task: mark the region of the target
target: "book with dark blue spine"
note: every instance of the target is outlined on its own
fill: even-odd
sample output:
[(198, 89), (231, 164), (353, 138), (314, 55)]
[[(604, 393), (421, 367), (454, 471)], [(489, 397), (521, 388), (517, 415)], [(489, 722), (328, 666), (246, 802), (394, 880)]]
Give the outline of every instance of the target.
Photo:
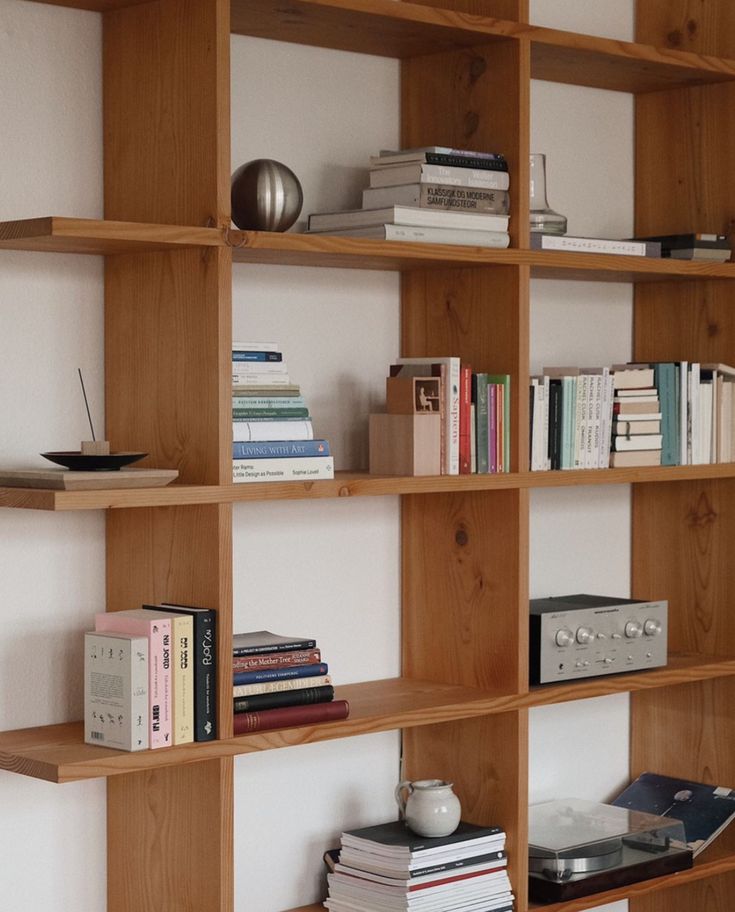
[(325, 663), (317, 663), (315, 664), (288, 666), (280, 668), (270, 668), (244, 672), (235, 672), (233, 676), (233, 685), (239, 685), (289, 679), (327, 675), (329, 666)]
[(279, 362), (283, 360), (282, 353), (274, 351), (232, 350), (232, 361), (251, 362)]
[(326, 456), (330, 455), (329, 441), (322, 439), (308, 440), (259, 441), (233, 441), (233, 459), (247, 459), (262, 458)]
[(194, 640), (194, 741), (214, 741), (217, 736), (216, 711), (216, 610), (167, 603), (158, 605), (147, 605), (143, 607), (178, 614), (188, 614), (193, 618)]

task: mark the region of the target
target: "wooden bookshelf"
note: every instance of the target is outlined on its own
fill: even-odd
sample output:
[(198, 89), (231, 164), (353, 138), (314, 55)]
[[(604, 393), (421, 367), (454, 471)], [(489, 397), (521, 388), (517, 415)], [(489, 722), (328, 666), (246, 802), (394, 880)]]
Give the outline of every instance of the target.
[(509, 473), (485, 475), (447, 476), (381, 476), (355, 472), (337, 471), (333, 480), (308, 482), (279, 482), (213, 485), (174, 484), (161, 488), (115, 489), (87, 491), (64, 491), (6, 487), (0, 487), (0, 508), (70, 511), (105, 509), (120, 510), (135, 508), (245, 503), (250, 501), (295, 500), (354, 497), (520, 490), (666, 482), (700, 481), (735, 478), (735, 463), (731, 464), (667, 467), (631, 467), (615, 469)]
[[(55, 782), (105, 776), (108, 790), (108, 912), (150, 912), (178, 908), (233, 912), (233, 758), (239, 754), (402, 728), (405, 775), (411, 779), (449, 770), (472, 822), (502, 824), (509, 836), (510, 873), (520, 912), (527, 911), (528, 709), (626, 691), (632, 697), (630, 776), (647, 769), (691, 779), (735, 783), (732, 712), (735, 701), (735, 465), (534, 473), (526, 472), (531, 277), (627, 282), (635, 286), (634, 358), (731, 362), (735, 333), (731, 299), (735, 266), (530, 250), (527, 225), (530, 83), (531, 77), (636, 94), (636, 235), (683, 232), (700, 223), (725, 232), (735, 209), (735, 182), (729, 160), (735, 136), (735, 17), (726, 1), (638, 2), (636, 42), (621, 42), (529, 25), (526, 0), (289, 0), (148, 0), (58, 0), (59, 5), (102, 11), (104, 38), (105, 219), (36, 218), (0, 223), (0, 249), (106, 255), (106, 429), (115, 449), (144, 448), (152, 464), (179, 468), (181, 483), (156, 490), (61, 492), (0, 488), (0, 506), (44, 510), (107, 509), (107, 603), (113, 611), (165, 598), (217, 608), (221, 656), (232, 650), (232, 504), (247, 501), (402, 495), (402, 678), (340, 687), (353, 706), (348, 721), (234, 737), (226, 661), (219, 672), (219, 741), (130, 755), (83, 744), (79, 722), (0, 734), (0, 767)], [(402, 272), (401, 354), (409, 356), (452, 350), (475, 367), (512, 375), (512, 472), (497, 477), (389, 478), (342, 472), (333, 482), (231, 485), (229, 403), (232, 263), (392, 270)], [(401, 59), (401, 144), (503, 148), (511, 168), (512, 247), (504, 251), (229, 230), (229, 47), (231, 33), (394, 57)], [(633, 484), (632, 596), (668, 598), (671, 661), (665, 669), (528, 689), (529, 490), (585, 486)], [(729, 908), (735, 889), (735, 840), (726, 834), (687, 872), (543, 909), (573, 912), (629, 897), (631, 912), (688, 912), (693, 908)], [(462, 111), (482, 111), (468, 138)], [(172, 344), (154, 348), (147, 343), (164, 332)], [(169, 129), (154, 130), (163, 104)], [(139, 874), (153, 866), (159, 874), (154, 884)]]
[(530, 708), (614, 694), (673, 687), (735, 676), (735, 657), (679, 656), (674, 655), (666, 668), (616, 675), (557, 685), (543, 685), (522, 693), (497, 695), (473, 688), (405, 678), (389, 679), (336, 687), (336, 697), (350, 702), (349, 719), (309, 726), (295, 727), (239, 736), (229, 739), (140, 752), (122, 752), (84, 743), (81, 721), (0, 733), (0, 768), (28, 776), (59, 783), (94, 778), (109, 777), (215, 759), (228, 758), (248, 753), (351, 737), (391, 730), (440, 725), (448, 722), (516, 712)]

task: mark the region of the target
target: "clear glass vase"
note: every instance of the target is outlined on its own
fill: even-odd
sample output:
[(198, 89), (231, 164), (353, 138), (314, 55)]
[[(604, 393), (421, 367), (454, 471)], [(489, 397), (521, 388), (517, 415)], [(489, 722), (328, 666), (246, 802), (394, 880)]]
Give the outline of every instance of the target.
[(533, 152), (530, 156), (530, 231), (538, 233), (560, 235), (566, 234), (567, 226), (567, 218), (551, 209), (548, 204), (546, 189), (546, 155)]

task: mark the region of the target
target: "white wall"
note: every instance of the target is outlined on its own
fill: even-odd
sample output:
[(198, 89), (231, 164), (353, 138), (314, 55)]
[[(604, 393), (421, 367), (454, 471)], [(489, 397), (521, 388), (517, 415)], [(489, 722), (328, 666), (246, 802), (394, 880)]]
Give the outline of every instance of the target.
[[(316, 504), (276, 503), (235, 507), (235, 629), (269, 629), (317, 636), (338, 683), (392, 676), (398, 672), (398, 506), (392, 497)], [(0, 219), (54, 214), (98, 217), (101, 213), (100, 19), (96, 15), (12, 0), (0, 0), (0, 161)], [(305, 189), (304, 212), (358, 205), (366, 155), (398, 141), (398, 65), (393, 61), (233, 37), (233, 167), (256, 156), (281, 159), (299, 174)], [(398, 278), (392, 273), (237, 266), (234, 281), (234, 337), (276, 338), (311, 406), (318, 431), (332, 441), (340, 467), (365, 465), (365, 414), (381, 400), (385, 366), (398, 352)], [(236, 908), (270, 912), (314, 901), (322, 890), (321, 852), (336, 843), (341, 828), (381, 820), (393, 813), (392, 789), (398, 775), (399, 739), (390, 733), (242, 757), (236, 768)], [(0, 461), (6, 465), (36, 464), (43, 449), (74, 447), (86, 431), (76, 383), (76, 367), (83, 367), (97, 428), (102, 429), (102, 263), (94, 258), (0, 252), (0, 407), (5, 433), (0, 436)], [(12, 622), (0, 648), (0, 730), (69, 719), (81, 713), (77, 673), (81, 632), (104, 603), (103, 516), (0, 511), (0, 593)], [(0, 772), (0, 890), (3, 912), (105, 909), (104, 785), (96, 782), (59, 788)], [(550, 156), (550, 203), (570, 217), (570, 232), (626, 235), (632, 224), (632, 110), (627, 96), (538, 83), (533, 86), (532, 144)], [(558, 594), (572, 589), (627, 594), (629, 509), (626, 489), (536, 492), (533, 497), (531, 595)], [(627, 701), (623, 697), (534, 712), (531, 743), (546, 759), (531, 766), (531, 800), (574, 793), (602, 800), (627, 774)], [(533, 282), (533, 368), (553, 362), (606, 363), (629, 356), (630, 292), (626, 286)], [(532, 21), (623, 38), (630, 37), (632, 0), (532, 0)], [(278, 879), (269, 873), (276, 848), (280, 859)], [(593, 100), (594, 114), (576, 111)], [(573, 153), (574, 169), (563, 166)]]

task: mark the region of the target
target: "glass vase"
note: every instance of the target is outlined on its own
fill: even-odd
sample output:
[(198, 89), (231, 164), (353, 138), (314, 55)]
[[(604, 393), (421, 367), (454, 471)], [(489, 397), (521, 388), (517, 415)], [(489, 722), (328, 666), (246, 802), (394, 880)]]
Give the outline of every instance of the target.
[(546, 155), (533, 152), (530, 156), (530, 232), (558, 235), (565, 235), (567, 228), (567, 218), (551, 209), (548, 204), (546, 188)]

